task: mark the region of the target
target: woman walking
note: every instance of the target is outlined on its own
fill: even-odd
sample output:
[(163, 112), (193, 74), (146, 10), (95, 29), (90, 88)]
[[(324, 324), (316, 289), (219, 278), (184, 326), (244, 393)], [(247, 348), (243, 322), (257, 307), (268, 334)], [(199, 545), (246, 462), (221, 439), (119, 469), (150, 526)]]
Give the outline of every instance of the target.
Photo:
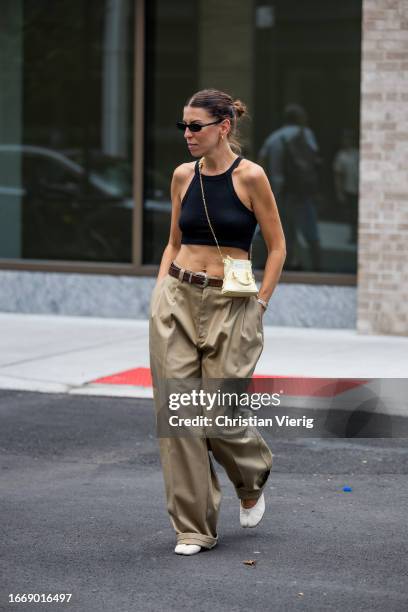
[[(264, 338), (262, 317), (282, 271), (286, 253), (284, 236), (275, 200), (268, 180), (262, 167), (242, 157), (237, 135), (237, 120), (246, 113), (246, 106), (220, 90), (206, 89), (194, 94), (184, 105), (183, 120), (176, 125), (183, 131), (187, 147), (196, 161), (179, 165), (174, 171), (171, 184), (172, 213), (169, 241), (163, 253), (156, 284), (151, 297), (149, 327), (149, 348), (156, 416), (159, 410), (159, 384), (165, 379), (251, 378), (263, 349)], [(255, 527), (262, 518), (265, 508), (263, 489), (272, 467), (272, 453), (256, 428), (255, 435), (248, 437), (159, 437), (159, 444), (169, 516), (177, 537), (176, 553), (190, 555), (215, 546), (218, 540), (217, 522), (221, 498), (220, 486), (209, 453), (224, 467), (240, 501), (240, 523), (242, 527)], [(250, 247), (258, 222), (268, 250), (263, 280), (257, 295), (231, 297), (221, 292), (224, 278), (224, 264), (220, 253), (235, 260), (248, 260)]]

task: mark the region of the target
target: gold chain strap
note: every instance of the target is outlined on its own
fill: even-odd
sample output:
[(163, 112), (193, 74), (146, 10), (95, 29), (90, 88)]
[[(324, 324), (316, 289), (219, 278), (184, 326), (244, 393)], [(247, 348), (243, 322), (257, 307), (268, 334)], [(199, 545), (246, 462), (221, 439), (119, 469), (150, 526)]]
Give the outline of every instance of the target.
[[(205, 199), (202, 179), (201, 170), (204, 163), (204, 159), (203, 156), (200, 160), (198, 165), (199, 169), (199, 173), (202, 195), (203, 201), (207, 218), (210, 228), (212, 232), (218, 248), (222, 261), (224, 261), (224, 257), (223, 256), (217, 240), (212, 226), (209, 217), (208, 213)], [(249, 253), (249, 258), (251, 261), (252, 253), (252, 244), (251, 242)]]

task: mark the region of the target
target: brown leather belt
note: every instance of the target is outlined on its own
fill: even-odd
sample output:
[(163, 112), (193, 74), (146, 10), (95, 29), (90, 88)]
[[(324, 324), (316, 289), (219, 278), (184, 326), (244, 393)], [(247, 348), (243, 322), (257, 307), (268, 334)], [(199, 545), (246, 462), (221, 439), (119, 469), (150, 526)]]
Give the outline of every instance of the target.
[(209, 276), (203, 272), (196, 272), (182, 268), (173, 262), (172, 262), (169, 268), (168, 273), (182, 281), (191, 283), (196, 284), (203, 288), (207, 286), (212, 286), (221, 287), (223, 284), (223, 278)]

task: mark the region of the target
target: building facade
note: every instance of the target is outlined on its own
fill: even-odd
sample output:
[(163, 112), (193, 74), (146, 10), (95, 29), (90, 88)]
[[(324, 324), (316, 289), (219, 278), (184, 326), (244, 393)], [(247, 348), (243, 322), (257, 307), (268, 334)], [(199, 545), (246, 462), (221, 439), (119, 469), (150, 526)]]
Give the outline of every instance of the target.
[(361, 152), (359, 214), (357, 329), (362, 333), (408, 335), (408, 89), (408, 3), (403, 0), (364, 0), (363, 25), (360, 148)]
[[(195, 91), (212, 86), (224, 90), (246, 102), (251, 116), (240, 128), (243, 155), (263, 165), (275, 195), (287, 240), (288, 258), (265, 317), (266, 324), (355, 329), (360, 333), (408, 334), (407, 208), (408, 182), (406, 171), (408, 87), (407, 10), (405, 0), (320, 0), (234, 1), (230, 0), (4, 0), (0, 62), (0, 307), (1, 311), (143, 318), (148, 316), (150, 294), (168, 237), (171, 210), (170, 187), (172, 172), (179, 163), (193, 160), (174, 124), (182, 117), (184, 103)], [(317, 190), (294, 203), (281, 188), (285, 154), (275, 143), (298, 123), (291, 110), (300, 107), (317, 168)], [(267, 252), (258, 226), (252, 250), (256, 279), (260, 284)]]

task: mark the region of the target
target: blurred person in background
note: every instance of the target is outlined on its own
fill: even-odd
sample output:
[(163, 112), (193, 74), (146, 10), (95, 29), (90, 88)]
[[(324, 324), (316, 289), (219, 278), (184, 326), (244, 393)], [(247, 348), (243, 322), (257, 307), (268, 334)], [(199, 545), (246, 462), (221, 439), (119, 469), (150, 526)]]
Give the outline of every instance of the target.
[(350, 227), (349, 243), (356, 243), (357, 239), (358, 209), (359, 167), (359, 155), (357, 135), (354, 130), (347, 128), (343, 130), (342, 137), (341, 147), (335, 156), (333, 163), (334, 181), (337, 200), (345, 209), (345, 215)]
[(297, 231), (301, 233), (308, 246), (313, 271), (319, 271), (321, 267), (320, 242), (316, 209), (315, 205), (319, 192), (318, 168), (321, 163), (318, 146), (314, 133), (307, 125), (307, 114), (303, 107), (297, 104), (288, 104), (284, 111), (284, 125), (266, 138), (258, 154), (258, 160), (265, 168), (275, 195), (285, 235), (287, 250), (287, 256), (285, 270), (300, 270), (304, 269), (298, 257), (296, 248), (297, 240)]

